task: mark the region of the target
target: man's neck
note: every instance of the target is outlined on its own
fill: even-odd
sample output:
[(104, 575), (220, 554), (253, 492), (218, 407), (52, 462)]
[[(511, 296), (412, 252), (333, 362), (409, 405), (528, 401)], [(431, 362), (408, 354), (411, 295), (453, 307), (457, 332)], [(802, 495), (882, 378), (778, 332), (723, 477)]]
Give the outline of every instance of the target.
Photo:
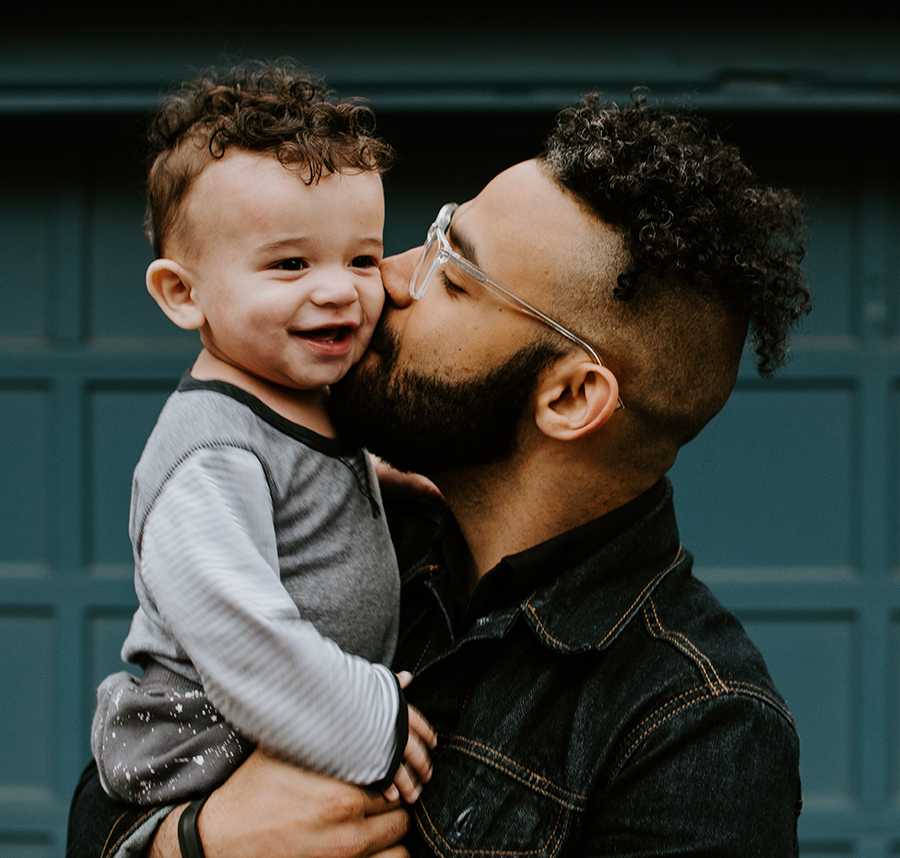
[(506, 464), (462, 470), (435, 479), (458, 523), (471, 554), (471, 565), (468, 583), (470, 589), (504, 557), (532, 547), (617, 509), (654, 485), (662, 474), (612, 475), (588, 464), (573, 462), (567, 468), (558, 461), (547, 460), (536, 466), (532, 456), (530, 468)]

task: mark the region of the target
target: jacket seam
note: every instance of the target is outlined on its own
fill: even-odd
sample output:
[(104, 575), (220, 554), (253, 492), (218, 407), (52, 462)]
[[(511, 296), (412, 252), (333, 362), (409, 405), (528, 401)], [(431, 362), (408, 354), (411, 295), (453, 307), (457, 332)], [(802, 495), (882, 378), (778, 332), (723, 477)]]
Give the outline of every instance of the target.
[[(441, 743), (443, 747), (452, 749), (492, 766), (537, 793), (572, 811), (581, 811), (587, 805), (588, 795), (566, 790), (544, 776), (508, 757), (485, 743), (457, 735), (450, 735)], [(516, 770), (527, 772), (528, 779)]]
[(657, 612), (652, 596), (647, 599), (643, 609), (645, 624), (649, 632), (654, 638), (666, 641), (692, 661), (699, 670), (713, 695), (718, 695), (729, 691), (728, 686), (720, 677), (709, 657), (699, 650), (687, 636), (681, 633), (666, 629), (662, 624)]
[[(638, 734), (625, 750), (621, 759), (611, 773), (610, 782), (618, 776), (640, 746), (646, 742), (661, 726), (676, 716), (699, 703), (709, 700), (722, 697), (722, 693), (714, 693), (708, 685), (693, 688), (678, 695), (660, 706), (641, 721), (623, 741), (627, 742), (630, 737)], [(726, 693), (731, 696), (754, 699), (767, 705), (780, 715), (796, 733), (796, 727), (793, 718), (778, 701), (773, 698), (761, 688), (750, 683), (737, 682), (731, 684)]]
[(108, 858), (118, 852), (121, 847), (128, 838), (156, 812), (157, 808), (152, 808), (137, 818), (125, 832), (114, 843), (112, 847), (109, 851), (105, 851), (116, 827), (119, 823), (127, 814), (127, 812), (122, 814), (114, 823), (110, 831), (101, 853), (101, 858)]
[[(618, 634), (622, 627), (632, 619), (633, 613), (648, 593), (652, 591), (662, 578), (677, 567), (685, 555), (683, 546), (679, 545), (675, 558), (663, 569), (650, 579), (636, 596), (628, 608), (623, 611), (615, 623), (599, 641), (588, 645), (589, 648), (601, 649), (605, 647), (608, 642)], [(558, 649), (567, 652), (576, 652), (583, 647), (574, 647), (561, 641), (552, 635), (541, 620), (530, 597), (525, 604), (524, 608), (536, 625), (536, 629), (540, 637)]]

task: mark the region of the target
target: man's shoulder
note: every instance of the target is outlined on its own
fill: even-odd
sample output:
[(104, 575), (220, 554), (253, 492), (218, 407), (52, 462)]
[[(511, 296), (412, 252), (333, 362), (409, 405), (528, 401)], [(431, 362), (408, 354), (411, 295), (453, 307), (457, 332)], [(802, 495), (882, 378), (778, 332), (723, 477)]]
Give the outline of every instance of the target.
[(636, 754), (659, 741), (688, 742), (690, 737), (702, 734), (708, 747), (710, 736), (718, 735), (723, 744), (745, 741), (754, 736), (779, 736), (774, 745), (796, 751), (797, 739), (795, 723), (789, 707), (777, 689), (764, 658), (736, 616), (721, 604), (708, 587), (694, 576), (689, 567), (665, 579), (646, 599), (627, 630), (610, 650), (613, 661), (627, 660), (634, 669), (634, 678), (623, 690), (628, 716), (622, 721), (613, 773), (620, 770)]

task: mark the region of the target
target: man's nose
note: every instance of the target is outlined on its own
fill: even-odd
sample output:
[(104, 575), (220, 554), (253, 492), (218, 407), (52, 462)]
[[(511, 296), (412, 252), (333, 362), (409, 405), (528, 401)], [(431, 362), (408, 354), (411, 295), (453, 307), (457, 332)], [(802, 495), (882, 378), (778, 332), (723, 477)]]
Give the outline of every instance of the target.
[(411, 304), (413, 300), (410, 294), (410, 281), (422, 250), (421, 246), (385, 258), (381, 264), (381, 271), (384, 287), (391, 302), (398, 307), (405, 307)]

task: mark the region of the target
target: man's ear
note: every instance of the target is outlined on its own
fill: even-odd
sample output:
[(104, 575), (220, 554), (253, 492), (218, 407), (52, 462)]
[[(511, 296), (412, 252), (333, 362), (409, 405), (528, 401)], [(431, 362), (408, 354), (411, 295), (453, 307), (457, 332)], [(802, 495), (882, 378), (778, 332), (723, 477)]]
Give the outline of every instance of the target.
[(582, 361), (575, 362), (561, 361), (548, 372), (540, 384), (536, 400), (535, 421), (539, 429), (548, 436), (565, 441), (578, 439), (600, 428), (617, 409), (619, 394), (618, 382), (615, 376), (606, 366)]
[(146, 274), (146, 285), (149, 292), (165, 314), (174, 324), (183, 329), (194, 330), (201, 328), (205, 322), (205, 315), (197, 302), (189, 280), (189, 274), (179, 263), (167, 258), (160, 258), (153, 261), (148, 267)]

